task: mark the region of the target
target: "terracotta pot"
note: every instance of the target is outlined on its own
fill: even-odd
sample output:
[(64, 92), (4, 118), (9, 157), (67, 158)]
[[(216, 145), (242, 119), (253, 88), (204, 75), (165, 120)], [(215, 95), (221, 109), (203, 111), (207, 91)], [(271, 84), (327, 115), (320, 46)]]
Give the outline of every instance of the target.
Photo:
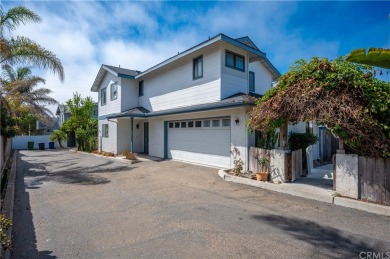
[(257, 174), (256, 172), (257, 181), (262, 181), (264, 182), (268, 180), (268, 177), (269, 173), (265, 172), (258, 172)]

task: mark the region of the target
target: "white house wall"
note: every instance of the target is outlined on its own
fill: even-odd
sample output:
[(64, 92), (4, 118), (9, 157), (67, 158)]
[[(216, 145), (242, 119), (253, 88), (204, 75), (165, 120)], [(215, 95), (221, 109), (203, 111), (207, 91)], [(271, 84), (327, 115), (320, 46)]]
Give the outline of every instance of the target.
[[(117, 155), (117, 127), (116, 120), (109, 120), (111, 121), (103, 120), (99, 120), (99, 138), (101, 141), (101, 150), (104, 151), (108, 152), (112, 152)], [(102, 137), (102, 125), (104, 124), (108, 124), (109, 130), (109, 136), (108, 138), (104, 137)]]
[[(248, 53), (242, 49), (223, 42), (221, 50), (221, 60), (220, 58), (221, 66), (221, 98), (223, 99), (227, 97), (231, 96), (237, 93), (248, 93), (248, 74), (249, 76), (248, 69)], [(225, 56), (226, 50), (241, 55), (245, 57), (245, 71), (240, 71), (232, 68), (226, 67), (226, 60), (225, 62), (226, 54)]]
[[(98, 102), (99, 116), (100, 116), (112, 113), (117, 113), (121, 111), (121, 88), (120, 83), (121, 85), (120, 79), (116, 77), (110, 73), (106, 73), (106, 74), (98, 91)], [(110, 96), (110, 85), (115, 82), (118, 82), (118, 96), (116, 100), (111, 101)], [(101, 90), (103, 89), (106, 88), (106, 105), (101, 106)]]
[[(273, 81), (272, 76), (269, 70), (259, 61), (257, 61), (249, 63), (249, 71), (251, 71), (255, 73), (255, 93), (259, 94), (264, 95), (266, 91), (270, 89)], [(248, 87), (249, 89), (249, 85), (248, 83)]]
[[(140, 105), (151, 111), (157, 111), (179, 107), (189, 106), (198, 104), (215, 102), (220, 100), (220, 50), (214, 46), (200, 50), (163, 68), (144, 77), (138, 80), (144, 80), (144, 96), (139, 98)], [(203, 54), (203, 78), (193, 80), (193, 59)]]
[(121, 101), (121, 110), (124, 111), (139, 106), (139, 100), (138, 85), (138, 81), (137, 81), (133, 79), (121, 78), (121, 95), (120, 93)]
[(117, 122), (117, 154), (121, 154), (124, 150), (130, 151), (131, 135), (131, 122), (129, 118), (126, 118), (122, 119), (118, 119)]

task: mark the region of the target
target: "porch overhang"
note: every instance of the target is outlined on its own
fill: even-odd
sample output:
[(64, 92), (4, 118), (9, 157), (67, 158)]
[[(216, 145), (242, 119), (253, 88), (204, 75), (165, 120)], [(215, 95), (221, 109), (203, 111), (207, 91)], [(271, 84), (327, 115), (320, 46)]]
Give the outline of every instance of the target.
[(156, 117), (170, 115), (190, 113), (223, 109), (249, 106), (254, 106), (256, 98), (261, 97), (258, 95), (249, 95), (241, 93), (237, 93), (218, 102), (203, 104), (189, 106), (183, 107), (179, 107), (171, 109), (151, 112), (143, 107), (136, 107), (126, 111), (119, 113), (99, 116), (99, 120), (108, 119), (115, 119), (128, 117), (129, 118), (141, 118)]

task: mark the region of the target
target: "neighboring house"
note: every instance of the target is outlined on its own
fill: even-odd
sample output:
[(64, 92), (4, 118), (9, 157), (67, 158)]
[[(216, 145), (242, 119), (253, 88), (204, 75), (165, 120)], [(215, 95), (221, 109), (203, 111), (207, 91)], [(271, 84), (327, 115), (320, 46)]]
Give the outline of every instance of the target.
[(54, 130), (58, 129), (59, 124), (58, 119), (58, 118), (53, 117), (44, 122), (39, 120), (36, 120), (36, 126), (35, 128), (39, 136), (40, 135), (50, 135)]
[[(58, 120), (58, 124), (60, 128), (63, 124), (65, 122), (71, 117), (71, 114), (69, 108), (66, 106), (68, 105), (60, 104), (59, 104), (57, 108), (56, 113)], [(67, 145), (68, 147), (72, 147), (76, 146), (76, 142), (74, 134), (70, 134), (72, 135), (68, 135)], [(93, 113), (91, 117), (97, 119), (98, 117), (98, 104), (96, 103), (94, 108)]]
[(120, 154), (124, 149), (140, 153), (147, 153), (152, 156), (174, 159), (225, 168), (232, 168), (233, 160), (230, 153), (233, 144), (240, 150), (242, 159), (247, 167), (248, 155), (248, 147), (255, 145), (255, 134), (249, 134), (246, 125), (248, 114), (254, 106), (254, 101), (250, 96), (258, 97), (266, 92), (280, 75), (276, 68), (272, 65), (263, 52), (247, 37), (234, 39), (222, 34), (218, 35), (142, 72), (102, 64), (90, 91), (98, 92), (99, 108), (99, 150)]

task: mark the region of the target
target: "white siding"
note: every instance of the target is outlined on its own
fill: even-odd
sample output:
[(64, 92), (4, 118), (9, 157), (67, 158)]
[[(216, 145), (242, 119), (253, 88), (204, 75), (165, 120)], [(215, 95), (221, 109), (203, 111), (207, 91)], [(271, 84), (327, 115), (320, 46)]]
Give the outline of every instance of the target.
[(259, 61), (256, 61), (249, 64), (249, 71), (251, 71), (255, 73), (255, 93), (259, 94), (264, 95), (266, 91), (270, 89), (272, 84), (272, 75), (268, 69)]
[[(100, 145), (102, 151), (108, 152), (112, 152), (117, 155), (117, 124), (115, 120), (108, 121), (106, 120), (99, 120), (99, 143), (100, 141), (102, 142), (98, 144)], [(108, 138), (104, 137), (102, 137), (102, 124), (108, 124), (109, 126), (109, 133)]]
[[(220, 58), (221, 66), (221, 98), (223, 99), (227, 97), (231, 96), (237, 93), (248, 93), (248, 87), (249, 89), (248, 80), (249, 75), (248, 70), (248, 54), (246, 51), (232, 45), (224, 43), (221, 49), (221, 60)], [(245, 72), (241, 71), (227, 67), (226, 66), (225, 56), (226, 50), (240, 55), (245, 57)]]
[[(201, 50), (173, 63), (168, 65), (164, 68), (150, 74), (139, 80), (144, 80), (144, 96), (140, 97), (140, 105), (150, 110), (155, 111), (169, 109), (178, 107), (189, 106), (197, 104), (215, 102), (220, 100), (220, 53), (219, 48), (214, 47), (205, 48)], [(203, 55), (203, 78), (193, 80), (193, 58), (200, 56)]]
[[(121, 111), (121, 80), (113, 75), (111, 73), (107, 72), (103, 80), (98, 92), (98, 102), (99, 116), (100, 116), (113, 113), (117, 113)], [(115, 82), (118, 82), (118, 96), (116, 100), (111, 101), (110, 94), (110, 85)], [(101, 106), (101, 90), (103, 89), (106, 88), (106, 105)]]
[(137, 81), (133, 79), (121, 78), (121, 111), (124, 111), (139, 106), (138, 89), (138, 81)]
[(129, 118), (124, 118), (126, 119), (118, 119), (117, 122), (117, 154), (121, 154), (124, 150), (130, 151), (131, 135), (131, 122)]

